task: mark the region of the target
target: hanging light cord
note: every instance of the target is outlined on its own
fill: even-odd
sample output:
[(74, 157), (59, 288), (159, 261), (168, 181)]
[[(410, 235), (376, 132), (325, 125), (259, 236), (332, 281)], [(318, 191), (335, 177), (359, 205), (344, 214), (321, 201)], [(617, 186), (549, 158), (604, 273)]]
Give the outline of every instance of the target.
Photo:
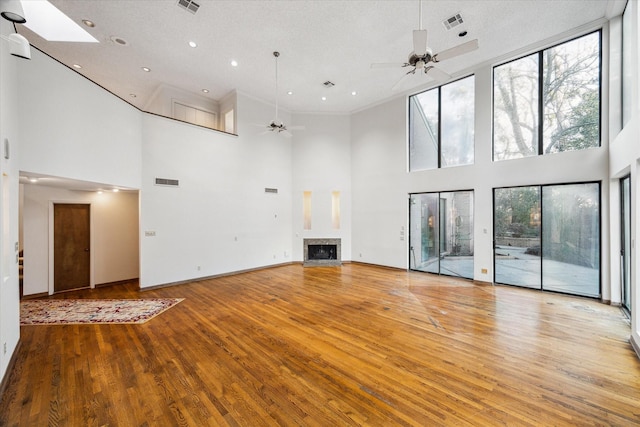
[(279, 52), (276, 51), (272, 53), (276, 59), (275, 60), (275, 76), (276, 80), (275, 89), (275, 104), (276, 116), (275, 118), (276, 124), (280, 124), (278, 122), (278, 62)]

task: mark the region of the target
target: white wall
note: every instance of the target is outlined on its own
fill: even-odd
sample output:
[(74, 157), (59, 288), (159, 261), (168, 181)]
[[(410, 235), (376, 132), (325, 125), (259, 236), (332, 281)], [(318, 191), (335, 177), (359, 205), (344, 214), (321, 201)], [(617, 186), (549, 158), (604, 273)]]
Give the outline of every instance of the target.
[[(640, 239), (640, 188), (638, 184), (640, 175), (640, 111), (639, 107), (640, 93), (640, 55), (638, 49), (640, 42), (639, 28), (640, 24), (640, 9), (636, 1), (629, 1), (627, 6), (631, 19), (631, 29), (632, 39), (636, 42), (630, 44), (631, 64), (628, 77), (625, 81), (625, 90), (631, 103), (631, 114), (629, 122), (620, 131), (621, 113), (619, 108), (611, 110), (612, 136), (609, 159), (610, 177), (612, 189), (611, 194), (611, 216), (610, 228), (612, 237), (620, 234), (620, 205), (618, 193), (618, 180), (624, 176), (630, 174), (631, 180), (631, 233), (632, 239), (631, 252), (631, 337), (636, 346), (636, 350), (640, 350), (640, 293), (638, 287), (638, 272), (640, 268), (640, 258), (637, 251), (636, 244)], [(620, 22), (616, 19), (611, 22), (611, 45), (615, 47), (620, 45), (622, 30)], [(615, 238), (615, 244), (611, 248), (611, 264), (616, 267), (619, 262), (620, 238)], [(612, 286), (620, 295), (620, 268), (612, 268), (611, 280)], [(622, 72), (619, 62), (612, 62), (612, 76), (620, 78)]]
[[(0, 382), (5, 377), (9, 363), (19, 341), (19, 286), (16, 244), (18, 240), (19, 173), (18, 166), (21, 138), (17, 105), (19, 100), (18, 79), (18, 63), (25, 60), (10, 56), (8, 42), (1, 40), (0, 45), (0, 206), (0, 333)], [(13, 32), (12, 24), (0, 18), (0, 33), (4, 36)], [(10, 148), (9, 159), (5, 158), (3, 146), (5, 139), (9, 141)]]
[[(291, 220), (292, 169), (291, 140), (276, 134), (262, 134), (272, 117), (273, 107), (238, 93), (237, 99), (238, 137), (150, 115), (143, 117), (143, 178), (141, 196), (141, 287), (146, 287), (254, 268), (291, 261)], [(155, 177), (179, 180), (180, 186), (176, 188), (154, 186)], [(278, 194), (265, 193), (265, 188), (278, 188)], [(290, 118), (285, 114), (282, 119), (286, 121)], [(156, 236), (147, 236), (151, 231)]]
[(24, 184), (22, 188), (24, 201), (22, 215), (24, 226), (24, 269), (23, 290), (24, 296), (49, 292), (52, 286), (49, 268), (50, 264), (50, 244), (49, 239), (51, 224), (50, 220), (52, 203), (86, 203), (91, 205), (91, 286), (138, 278), (139, 272), (139, 250), (138, 215), (139, 205), (137, 192), (105, 192), (101, 194), (85, 191), (73, 191), (34, 184)]
[[(353, 242), (354, 259), (372, 263), (408, 269), (408, 240), (401, 240), (401, 227), (408, 229), (408, 193), (462, 190), (474, 190), (474, 239), (475, 243), (474, 280), (493, 282), (493, 237), (492, 189), (498, 187), (592, 181), (602, 181), (602, 223), (607, 224), (609, 219), (608, 208), (609, 185), (608, 162), (608, 142), (606, 131), (600, 148), (492, 163), (492, 65), (486, 64), (475, 69), (475, 109), (476, 113), (475, 134), (475, 163), (471, 165), (408, 173), (406, 129), (407, 101), (403, 96), (378, 106), (352, 115)], [(603, 299), (610, 299), (609, 248), (609, 231), (605, 226), (602, 232), (602, 267)], [(487, 274), (480, 273), (482, 268), (487, 269)], [(532, 46), (532, 51), (540, 47)]]
[(406, 171), (406, 99), (401, 97), (389, 102), (352, 115), (351, 120), (351, 131), (352, 217), (352, 260), (369, 263), (401, 268), (407, 268), (408, 251), (407, 240), (401, 240), (400, 232), (408, 229), (408, 189), (409, 177)]
[(21, 134), (19, 170), (74, 179), (122, 186), (136, 189), (140, 187), (141, 161), (141, 112), (73, 71), (32, 48), (32, 60), (20, 63), (18, 85), (20, 93), (18, 105)]
[[(352, 260), (351, 243), (351, 172), (350, 115), (293, 114), (292, 121), (293, 126), (304, 126), (304, 130), (292, 131), (293, 149), (293, 260), (303, 261), (303, 238), (341, 238), (341, 256), (343, 261)], [(310, 230), (303, 230), (303, 191), (312, 191), (312, 217)], [(334, 230), (332, 220), (332, 194), (335, 190), (340, 192), (340, 228)]]

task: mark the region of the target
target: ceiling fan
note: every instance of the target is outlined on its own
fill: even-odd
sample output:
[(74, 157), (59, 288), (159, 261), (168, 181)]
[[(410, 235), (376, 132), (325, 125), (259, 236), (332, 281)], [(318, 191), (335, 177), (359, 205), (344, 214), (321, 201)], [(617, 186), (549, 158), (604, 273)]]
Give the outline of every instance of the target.
[(275, 119), (270, 122), (266, 127), (266, 131), (264, 133), (272, 132), (282, 134), (287, 137), (291, 137), (292, 135), (290, 131), (293, 130), (302, 130), (305, 128), (302, 126), (295, 126), (287, 127), (283, 122), (279, 120), (278, 115), (278, 58), (281, 54), (277, 51), (273, 51), (273, 55), (275, 58), (275, 81), (276, 79), (275, 88)]
[(395, 91), (407, 77), (418, 74), (424, 74), (433, 78), (438, 81), (444, 81), (452, 77), (448, 73), (433, 65), (447, 59), (453, 58), (472, 51), (478, 49), (478, 40), (475, 39), (434, 54), (432, 50), (428, 45), (427, 30), (422, 29), (422, 1), (420, 1), (419, 14), (420, 17), (419, 30), (413, 30), (413, 51), (409, 54), (407, 62), (401, 63), (375, 63), (371, 64), (371, 68), (404, 67), (411, 67), (391, 89)]

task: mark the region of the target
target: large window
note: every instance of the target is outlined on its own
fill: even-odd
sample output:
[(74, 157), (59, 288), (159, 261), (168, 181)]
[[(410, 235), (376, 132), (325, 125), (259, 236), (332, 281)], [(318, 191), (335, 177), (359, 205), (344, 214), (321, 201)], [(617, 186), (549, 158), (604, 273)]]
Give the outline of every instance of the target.
[(593, 297), (600, 297), (600, 183), (582, 183), (574, 184), (502, 188), (494, 190), (494, 246), (495, 282)]
[(473, 254), (474, 250), (473, 231), (473, 191), (458, 191), (454, 192), (410, 194), (410, 269), (439, 274), (468, 278), (473, 278)]
[(474, 75), (443, 86), (414, 95), (409, 98), (409, 165), (410, 171), (415, 171), (454, 166), (473, 164), (474, 160)]
[(601, 32), (596, 32), (493, 68), (494, 69), (493, 158), (497, 161), (600, 146), (600, 132)]

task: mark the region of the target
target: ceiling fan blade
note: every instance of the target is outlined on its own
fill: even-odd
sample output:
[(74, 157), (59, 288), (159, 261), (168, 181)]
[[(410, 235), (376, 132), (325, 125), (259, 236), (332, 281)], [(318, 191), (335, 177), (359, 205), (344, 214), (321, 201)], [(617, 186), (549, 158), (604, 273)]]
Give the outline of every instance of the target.
[(427, 30), (413, 30), (413, 50), (416, 55), (422, 56), (426, 53), (427, 49)]
[(429, 76), (433, 78), (435, 80), (439, 82), (443, 82), (449, 80), (452, 76), (440, 69), (432, 66), (429, 67), (425, 67), (425, 73)]
[(478, 41), (479, 40), (475, 39), (470, 41), (451, 48), (438, 53), (434, 55), (432, 61), (434, 62), (438, 62), (458, 56), (472, 51), (479, 48)]
[(301, 126), (289, 126), (288, 125), (287, 130), (306, 130), (305, 126), (299, 125)]
[(392, 86), (391, 90), (394, 91), (400, 90), (404, 84), (410, 76), (415, 75), (416, 71), (416, 69), (414, 69), (406, 73)]
[(408, 65), (407, 63), (372, 63), (369, 68), (389, 68), (404, 67)]
[(278, 133), (281, 134), (286, 137), (289, 138), (291, 138), (293, 136), (292, 133), (287, 130), (285, 130)]

